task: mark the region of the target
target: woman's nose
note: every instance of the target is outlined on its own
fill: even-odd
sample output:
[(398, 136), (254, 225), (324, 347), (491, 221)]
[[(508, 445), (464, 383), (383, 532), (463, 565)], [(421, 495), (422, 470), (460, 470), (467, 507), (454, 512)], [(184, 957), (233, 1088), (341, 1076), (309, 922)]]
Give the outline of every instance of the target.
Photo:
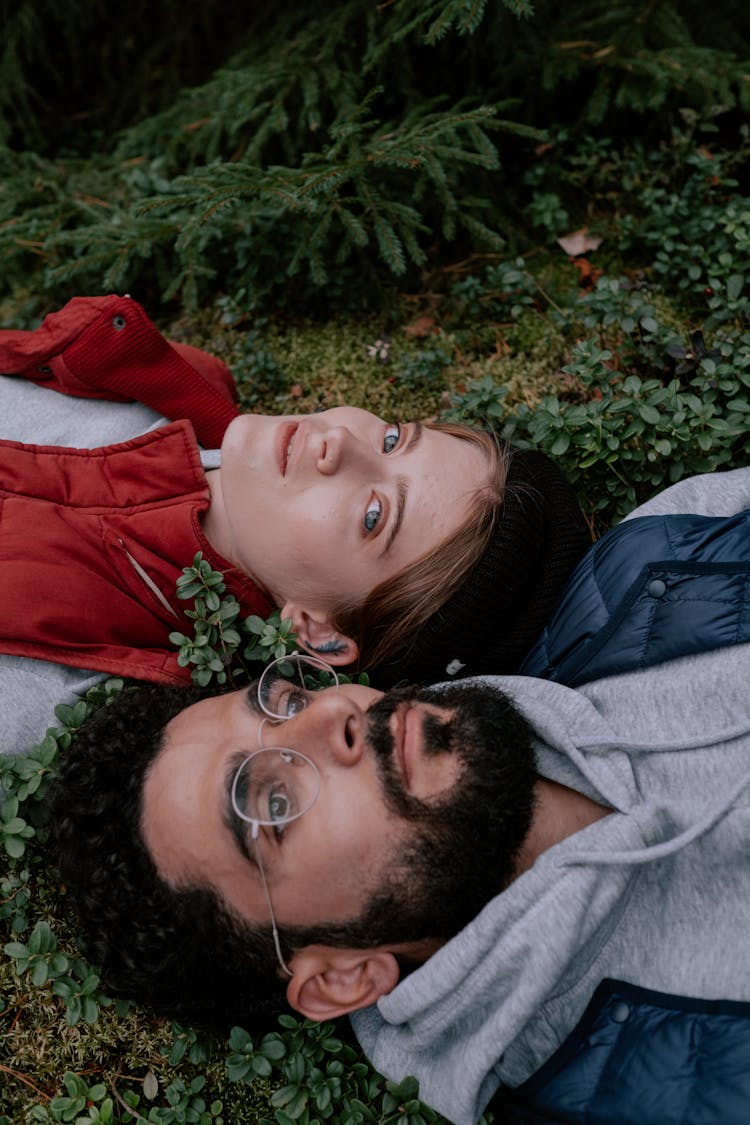
[(341, 469), (355, 464), (363, 459), (365, 451), (361, 448), (362, 444), (352, 433), (348, 428), (339, 426), (326, 429), (323, 433), (317, 459), (317, 467), (319, 472), (325, 475), (333, 475)]

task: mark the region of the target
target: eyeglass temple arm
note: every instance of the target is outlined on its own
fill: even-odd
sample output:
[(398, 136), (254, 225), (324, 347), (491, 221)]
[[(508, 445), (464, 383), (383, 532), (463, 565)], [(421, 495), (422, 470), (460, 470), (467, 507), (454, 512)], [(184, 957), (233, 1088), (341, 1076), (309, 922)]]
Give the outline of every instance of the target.
[(272, 925), (272, 935), (276, 954), (280, 965), (290, 978), (294, 975), (287, 965), (281, 951), (280, 940), (273, 909), (261, 854), (261, 850), (257, 843), (260, 825), (254, 820), (251, 824), (251, 835), (255, 846), (255, 850), (264, 893)]

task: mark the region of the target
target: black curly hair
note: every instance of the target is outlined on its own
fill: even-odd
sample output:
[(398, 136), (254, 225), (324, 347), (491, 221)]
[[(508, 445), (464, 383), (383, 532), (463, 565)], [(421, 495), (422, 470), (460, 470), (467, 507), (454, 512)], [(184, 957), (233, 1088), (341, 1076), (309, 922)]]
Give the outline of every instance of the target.
[(86, 956), (100, 970), (104, 986), (111, 994), (135, 999), (177, 1019), (221, 1028), (238, 1022), (247, 1028), (267, 1027), (275, 1014), (286, 1009), (283, 984), (277, 977), (277, 964), (269, 928), (250, 926), (232, 915), (210, 888), (175, 889), (160, 877), (142, 839), (140, 827), (143, 780), (162, 744), (165, 725), (181, 710), (211, 693), (203, 691), (150, 685), (124, 691), (81, 727), (48, 793), (52, 842), (62, 880), (78, 917), (79, 941)]
[[(251, 1030), (267, 1029), (287, 1004), (269, 923), (238, 918), (209, 885), (176, 888), (160, 876), (141, 834), (143, 784), (149, 769), (163, 744), (165, 727), (178, 712), (213, 693), (152, 685), (124, 691), (88, 720), (77, 735), (48, 794), (52, 840), (61, 876), (79, 919), (79, 935), (84, 953), (99, 970), (108, 992), (147, 1004), (160, 1014), (218, 1029), (239, 1023)], [(495, 868), (488, 883), (479, 864), (476, 888), (459, 904), (438, 889), (421, 915), (419, 896), (408, 897), (413, 860), (420, 859), (417, 840), (412, 853), (399, 845), (400, 860), (385, 872), (356, 917), (304, 926), (285, 924), (279, 938), (287, 963), (298, 949), (317, 944), (363, 949), (426, 938), (450, 939), (497, 890)], [(441, 703), (460, 690), (463, 708), (470, 705), (488, 727), (483, 740), (490, 746), (499, 731), (510, 760), (519, 764), (528, 806), (524, 815), (530, 821), (534, 770), (528, 724), (505, 696), (456, 685), (438, 697)], [(506, 767), (499, 758), (495, 768), (478, 777), (475, 784), (507, 789)], [(442, 868), (434, 869), (434, 851), (429, 833), (422, 840), (422, 853), (434, 887)], [(491, 832), (506, 833), (504, 814), (485, 818)], [(450, 819), (450, 810), (440, 809), (438, 819), (442, 825)], [(399, 957), (402, 973), (415, 966)], [(395, 692), (380, 701), (392, 706)], [(456, 843), (449, 837), (447, 845), (453, 854)], [(434, 900), (447, 906), (441, 913)], [(484, 800), (483, 791), (471, 799)]]

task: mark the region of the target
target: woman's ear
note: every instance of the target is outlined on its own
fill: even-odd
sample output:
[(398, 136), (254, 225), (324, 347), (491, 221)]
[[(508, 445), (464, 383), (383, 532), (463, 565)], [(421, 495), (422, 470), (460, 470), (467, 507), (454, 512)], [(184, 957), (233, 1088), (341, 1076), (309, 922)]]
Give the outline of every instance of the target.
[(287, 999), (290, 1006), (308, 1018), (319, 1022), (335, 1018), (368, 1006), (393, 989), (399, 980), (399, 967), (395, 956), (386, 950), (376, 948), (369, 950), (348, 950), (324, 946), (309, 946), (295, 954), (290, 964), (293, 974), (287, 988)]
[(344, 666), (355, 663), (359, 654), (359, 648), (355, 641), (337, 631), (331, 622), (323, 613), (311, 612), (292, 602), (286, 602), (281, 611), (282, 619), (291, 618), (298, 644), (306, 651), (323, 659), (329, 664)]

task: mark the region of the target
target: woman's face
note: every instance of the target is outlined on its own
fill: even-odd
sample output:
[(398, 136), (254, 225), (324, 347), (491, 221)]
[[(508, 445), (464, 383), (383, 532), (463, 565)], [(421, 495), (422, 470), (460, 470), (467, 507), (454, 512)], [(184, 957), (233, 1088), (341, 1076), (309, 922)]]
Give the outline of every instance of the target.
[(415, 423), (391, 424), (362, 409), (343, 407), (316, 414), (284, 417), (243, 414), (230, 424), (223, 439), (221, 471), (209, 473), (212, 500), (203, 525), (208, 539), (232, 563), (255, 578), (271, 594), (277, 605), (301, 604), (311, 611), (327, 613), (345, 604), (358, 605), (378, 585), (433, 549), (466, 522), (475, 492), (488, 482), (489, 467), (484, 452), (477, 445)]

